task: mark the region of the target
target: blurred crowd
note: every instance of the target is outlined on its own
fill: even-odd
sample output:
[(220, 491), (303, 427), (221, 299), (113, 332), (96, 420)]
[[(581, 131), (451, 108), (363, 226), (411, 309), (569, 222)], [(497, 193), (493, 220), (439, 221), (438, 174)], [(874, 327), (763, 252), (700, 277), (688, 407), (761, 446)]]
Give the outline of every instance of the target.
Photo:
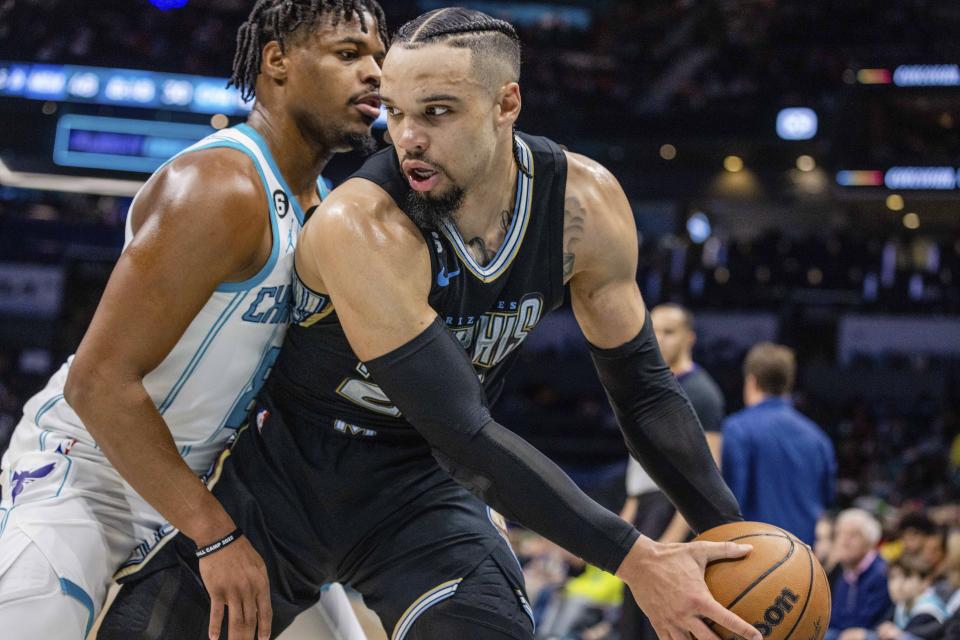
[[(841, 3), (793, 0), (648, 0), (642, 3), (619, 0), (601, 5), (581, 3), (586, 21), (564, 21), (562, 12), (547, 3), (537, 3), (538, 18), (517, 21), (526, 47), (525, 88), (537, 113), (549, 117), (559, 108), (569, 131), (582, 126), (616, 126), (626, 114), (696, 112), (728, 106), (734, 115), (746, 104), (759, 105), (799, 95), (818, 101), (841, 85), (846, 69), (880, 65), (895, 57), (897, 62), (924, 62), (957, 59), (957, 46), (952, 35), (960, 25), (960, 12), (953, 4), (927, 0), (911, 0), (879, 4), (863, 0)], [(227, 47), (249, 4), (238, 0), (194, 0), (180, 10), (162, 12), (143, 0), (126, 3), (97, 0), (83, 3), (84, 21), (59, 19), (77, 9), (69, 0), (13, 0), (0, 23), (0, 58), (117, 67), (120, 61), (135, 61), (138, 68), (221, 76), (227, 75), (232, 62), (232, 47)], [(394, 27), (419, 14), (427, 4), (413, 0), (395, 0), (385, 7)]]
[(799, 291), (828, 291), (847, 295), (840, 299), (863, 310), (960, 313), (960, 237), (935, 237), (924, 234), (866, 234), (861, 230), (839, 229), (812, 231), (799, 236), (777, 229), (770, 230), (752, 238), (730, 239), (715, 234), (700, 245), (675, 235), (663, 238), (655, 246), (641, 252), (640, 278), (648, 299), (679, 299), (698, 306), (729, 308), (739, 306), (748, 299), (752, 308), (778, 309)]

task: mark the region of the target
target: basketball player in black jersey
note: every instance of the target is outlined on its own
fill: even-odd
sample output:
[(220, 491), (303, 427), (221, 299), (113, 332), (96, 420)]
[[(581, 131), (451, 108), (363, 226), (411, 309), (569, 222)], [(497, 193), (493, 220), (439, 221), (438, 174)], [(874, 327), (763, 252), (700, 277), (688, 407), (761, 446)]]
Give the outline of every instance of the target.
[[(717, 638), (703, 619), (712, 619), (745, 638), (760, 640), (759, 632), (714, 601), (702, 580), (707, 561), (743, 557), (750, 547), (731, 543), (657, 544), (590, 500), (548, 459), (490, 417), (488, 405), (496, 400), (517, 349), (546, 313), (560, 304), (568, 283), (577, 319), (592, 346), (594, 361), (631, 449), (698, 531), (740, 518), (738, 506), (721, 479), (689, 403), (661, 358), (635, 279), (637, 244), (632, 212), (618, 182), (600, 165), (546, 140), (512, 130), (520, 111), (518, 38), (512, 26), (476, 11), (442, 8), (402, 26), (384, 63), (382, 93), (394, 147), (378, 153), (323, 203), (306, 226), (297, 249), (295, 323), (250, 421), (223, 464), (213, 491), (263, 556), (271, 575), (275, 633), (316, 600), (319, 586), (334, 579), (354, 586), (380, 617), (392, 640), (533, 638), (521, 571), (489, 506), (625, 580), (662, 638)], [(191, 577), (192, 547), (174, 542), (156, 558), (156, 572), (124, 591), (113, 611), (149, 615), (152, 606), (177, 610), (177, 632), (157, 632), (149, 637), (191, 637), (186, 631), (203, 629), (202, 592)]]

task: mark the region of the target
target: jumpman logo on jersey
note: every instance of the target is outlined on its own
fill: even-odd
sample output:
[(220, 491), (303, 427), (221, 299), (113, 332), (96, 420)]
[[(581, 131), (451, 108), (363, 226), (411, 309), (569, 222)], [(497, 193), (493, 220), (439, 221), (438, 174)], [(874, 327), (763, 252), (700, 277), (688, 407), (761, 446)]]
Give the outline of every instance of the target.
[(457, 271), (453, 272), (448, 272), (446, 267), (441, 267), (440, 271), (437, 275), (437, 285), (440, 287), (444, 287), (449, 286), (450, 280), (458, 276), (462, 269), (458, 266)]
[(11, 498), (14, 503), (16, 498), (23, 490), (25, 486), (33, 482), (50, 474), (57, 463), (51, 463), (34, 470), (18, 471), (13, 473), (12, 482), (12, 493)]

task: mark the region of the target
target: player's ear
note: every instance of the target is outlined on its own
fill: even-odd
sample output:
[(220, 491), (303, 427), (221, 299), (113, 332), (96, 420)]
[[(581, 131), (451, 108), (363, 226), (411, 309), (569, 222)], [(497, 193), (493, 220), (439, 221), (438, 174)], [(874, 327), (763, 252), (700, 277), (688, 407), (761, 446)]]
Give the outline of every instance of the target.
[(502, 86), (497, 93), (497, 98), (499, 109), (499, 113), (497, 117), (499, 124), (512, 126), (518, 119), (521, 109), (522, 103), (519, 84), (515, 82), (511, 82)]
[(277, 41), (270, 41), (263, 48), (261, 59), (261, 72), (277, 82), (281, 83), (286, 79), (287, 71), (285, 55)]

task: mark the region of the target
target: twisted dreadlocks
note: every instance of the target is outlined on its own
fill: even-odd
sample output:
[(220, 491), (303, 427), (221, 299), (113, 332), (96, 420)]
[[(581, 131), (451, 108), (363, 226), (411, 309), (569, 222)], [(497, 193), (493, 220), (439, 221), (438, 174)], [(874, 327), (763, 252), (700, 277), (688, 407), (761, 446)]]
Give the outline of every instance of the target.
[(326, 16), (330, 17), (333, 25), (356, 18), (363, 32), (369, 31), (364, 12), (369, 12), (375, 18), (379, 36), (385, 44), (389, 43), (384, 12), (377, 0), (257, 0), (246, 21), (240, 26), (237, 36), (237, 44), (232, 73), (228, 86), (238, 87), (244, 100), (251, 100), (255, 95), (255, 83), (260, 71), (263, 45), (271, 41), (277, 41), (281, 49), (301, 30), (308, 30), (314, 27)]

